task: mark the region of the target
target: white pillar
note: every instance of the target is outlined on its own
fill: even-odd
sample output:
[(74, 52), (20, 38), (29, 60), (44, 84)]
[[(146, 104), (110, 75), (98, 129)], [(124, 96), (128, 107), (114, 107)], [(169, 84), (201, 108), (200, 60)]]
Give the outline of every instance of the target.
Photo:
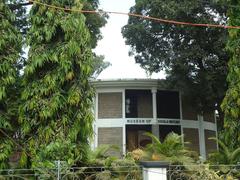
[(153, 116), (153, 120), (154, 124), (152, 126), (152, 134), (156, 136), (157, 137), (159, 137), (159, 125), (157, 123), (157, 90), (156, 88), (152, 88), (152, 102)]
[(94, 114), (95, 118), (95, 122), (98, 118), (98, 93), (96, 93), (95, 98), (95, 103), (94, 101), (95, 107), (95, 112)]
[[(216, 139), (218, 139), (218, 134), (217, 127), (217, 123), (216, 112), (214, 112), (214, 117), (215, 127)], [(219, 146), (218, 141), (216, 141), (217, 145), (217, 150), (219, 150)]]
[(205, 133), (203, 123), (203, 117), (202, 115), (198, 115), (199, 129), (199, 139), (200, 153), (201, 157), (205, 160), (206, 159), (206, 155), (205, 140)]
[(157, 120), (157, 89), (156, 88), (152, 88), (152, 92), (151, 90), (152, 94), (152, 101), (153, 115), (153, 119), (156, 120)]
[(123, 133), (122, 131), (123, 137), (123, 141), (122, 154), (125, 155), (126, 153), (126, 125), (124, 124), (122, 128)]
[[(122, 143), (123, 143), (122, 152), (124, 156), (126, 153), (126, 126), (123, 122), (122, 128), (123, 132), (122, 131), (123, 136)], [(125, 109), (125, 88), (122, 92), (122, 118), (123, 120), (127, 117), (124, 116), (126, 116)]]
[(181, 137), (182, 141), (184, 147), (184, 135), (182, 123), (183, 118), (182, 105), (182, 95), (180, 91), (179, 94), (179, 102), (180, 116), (180, 123), (181, 131), (181, 135), (182, 139)]
[(125, 114), (126, 116), (125, 109), (125, 88), (122, 92), (122, 118), (125, 119)]

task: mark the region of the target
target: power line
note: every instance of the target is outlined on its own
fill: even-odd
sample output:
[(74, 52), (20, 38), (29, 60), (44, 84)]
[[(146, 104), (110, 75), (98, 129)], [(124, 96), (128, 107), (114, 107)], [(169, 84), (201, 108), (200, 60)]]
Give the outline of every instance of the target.
[(28, 0), (33, 3), (51, 8), (60, 10), (68, 12), (75, 12), (93, 14), (99, 14), (103, 13), (120, 15), (124, 15), (129, 16), (136, 17), (144, 19), (151, 20), (161, 23), (173, 24), (178, 25), (192, 26), (199, 27), (207, 27), (216, 28), (235, 29), (240, 29), (240, 26), (233, 26), (214, 24), (203, 24), (187, 22), (177, 21), (173, 20), (163, 19), (155, 17), (140, 15), (142, 14), (128, 13), (112, 11), (102, 11), (84, 10), (68, 8), (61, 7), (44, 3), (33, 0)]

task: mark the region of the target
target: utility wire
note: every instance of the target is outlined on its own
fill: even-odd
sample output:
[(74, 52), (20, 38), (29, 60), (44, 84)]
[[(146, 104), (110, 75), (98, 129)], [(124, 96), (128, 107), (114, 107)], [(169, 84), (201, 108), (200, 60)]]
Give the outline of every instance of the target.
[(199, 27), (207, 27), (216, 28), (235, 29), (240, 29), (240, 26), (233, 26), (214, 24), (203, 24), (187, 22), (177, 21), (173, 20), (163, 19), (155, 17), (140, 15), (142, 14), (128, 13), (112, 11), (102, 11), (84, 10), (70, 8), (66, 8), (48, 4), (40, 2), (33, 0), (29, 0), (29, 2), (30, 2), (47, 7), (51, 8), (68, 12), (75, 12), (93, 14), (99, 14), (103, 13), (120, 15), (124, 15), (129, 16), (136, 17), (144, 19), (151, 20), (161, 23), (173, 24), (178, 25), (192, 26)]

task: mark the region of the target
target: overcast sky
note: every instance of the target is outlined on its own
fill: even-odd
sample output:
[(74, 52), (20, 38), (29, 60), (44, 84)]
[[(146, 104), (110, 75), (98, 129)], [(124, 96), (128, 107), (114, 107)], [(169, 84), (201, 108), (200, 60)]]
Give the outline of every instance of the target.
[[(145, 72), (139, 65), (135, 63), (134, 58), (128, 56), (129, 47), (125, 45), (125, 43), (121, 33), (121, 28), (127, 24), (128, 16), (118, 15), (110, 15), (107, 24), (101, 30), (103, 36), (102, 40), (98, 42), (98, 45), (95, 51), (97, 54), (105, 56), (105, 61), (109, 61), (112, 65), (101, 73), (98, 79), (106, 79), (127, 78), (148, 78)], [(99, 0), (100, 4), (100, 9), (107, 11), (111, 11), (128, 12), (130, 7), (134, 5), (135, 0)], [(164, 73), (162, 72), (157, 74), (153, 74), (151, 78), (164, 78)]]

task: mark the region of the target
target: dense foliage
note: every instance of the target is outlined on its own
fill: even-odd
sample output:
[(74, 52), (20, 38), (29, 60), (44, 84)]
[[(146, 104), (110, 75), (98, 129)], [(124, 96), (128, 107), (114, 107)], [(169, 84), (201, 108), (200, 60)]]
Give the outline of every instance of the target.
[(14, 25), (16, 17), (6, 4), (5, 1), (0, 1), (0, 61), (0, 129), (2, 130), (0, 133), (0, 169), (7, 167), (8, 161), (8, 157), (12, 154), (13, 145), (12, 141), (5, 136), (2, 131), (6, 133), (10, 136), (13, 136), (14, 132), (14, 127), (17, 123), (16, 116), (15, 117), (16, 109), (16, 104), (13, 102), (15, 93), (17, 70), (16, 66), (19, 55), (21, 51), (22, 40), (22, 36), (18, 30)]
[(239, 161), (240, 163), (240, 147), (239, 147), (235, 149), (233, 147), (231, 144), (231, 142), (228, 142), (227, 137), (226, 135), (222, 135), (224, 136), (220, 138), (223, 140), (217, 139), (216, 140), (219, 146), (219, 151), (217, 151), (213, 153), (210, 154), (209, 161), (213, 164), (218, 164), (233, 165), (238, 163)]
[[(68, 12), (63, 12), (34, 5), (29, 16), (26, 11), (26, 7), (33, 4), (22, 0), (2, 0), (0, 8), (0, 75), (0, 128), (6, 133), (5, 135), (0, 132), (0, 168), (6, 168), (10, 157), (16, 151), (22, 151), (22, 155), (20, 161), (21, 165), (29, 164), (29, 161), (37, 162), (36, 166), (45, 166), (39, 161), (52, 160), (52, 163), (60, 157), (68, 161), (68, 164), (72, 164), (78, 160), (83, 160), (88, 139), (91, 135), (91, 123), (92, 119), (91, 108), (92, 89), (89, 85), (88, 79), (94, 74), (94, 78), (105, 68), (110, 64), (103, 61), (103, 57), (95, 55), (92, 59), (91, 49), (95, 48), (98, 40), (102, 38), (100, 28), (106, 24), (107, 14), (91, 14), (79, 15)], [(48, 2), (60, 6), (90, 10), (94, 10), (98, 9), (98, 0), (88, 0), (84, 1), (68, 1), (64, 2), (60, 1)], [(28, 59), (26, 59), (22, 47), (24, 43), (31, 48)], [(13, 141), (21, 144), (17, 147), (13, 147)], [(31, 148), (35, 145), (42, 148), (37, 149)], [(22, 148), (23, 142), (26, 142), (24, 151)], [(17, 119), (21, 119), (19, 126)], [(27, 21), (27, 17), (30, 17), (30, 21)], [(28, 40), (26, 43), (21, 40)], [(21, 103), (20, 112), (18, 109)], [(76, 143), (76, 138), (80, 141)], [(23, 94), (20, 100), (20, 94)], [(23, 68), (25, 69), (23, 76)], [(47, 164), (50, 166), (54, 164)]]
[(137, 154), (141, 155), (138, 159), (143, 160), (164, 161), (166, 161), (172, 164), (190, 165), (194, 163), (194, 153), (189, 150), (184, 146), (183, 145), (182, 141), (182, 137), (177, 134), (173, 133), (169, 133), (166, 137), (162, 143), (156, 136), (155, 136), (150, 133), (146, 133), (146, 135), (150, 137), (152, 139), (152, 143), (147, 145), (143, 150), (143, 153), (139, 153), (138, 150), (131, 153), (136, 160), (136, 153)]
[[(239, 159), (239, 149), (232, 151), (225, 146), (223, 142), (219, 141), (220, 148), (224, 148), (219, 152), (213, 153), (209, 161), (204, 163), (197, 157), (197, 153), (189, 150), (183, 145), (181, 136), (173, 133), (168, 134), (164, 141), (160, 142), (158, 138), (150, 133), (146, 133), (147, 136), (151, 137), (152, 143), (147, 145), (144, 149), (137, 149), (127, 154), (137, 161), (160, 161), (169, 162), (168, 174), (171, 178), (169, 179), (193, 179), (200, 180), (204, 179), (213, 180), (219, 180), (239, 178), (239, 166), (230, 166), (236, 163)], [(224, 162), (226, 164), (220, 164)]]
[[(20, 108), (20, 122), (24, 138), (26, 141), (25, 147), (27, 152), (31, 155), (31, 162), (33, 167), (44, 166), (53, 167), (55, 160), (67, 161), (70, 165), (86, 160), (86, 149), (88, 145), (88, 139), (92, 133), (92, 111), (91, 113), (93, 91), (89, 83), (89, 78), (91, 74), (92, 64), (92, 57), (90, 39), (90, 35), (85, 23), (85, 18), (82, 14), (74, 12), (68, 13), (60, 11), (35, 4), (31, 7), (30, 20), (31, 26), (27, 35), (27, 43), (30, 47), (28, 58), (24, 72), (23, 83), (24, 89), (21, 97), (23, 102)], [(82, 4), (78, 1), (69, 1), (65, 2), (56, 0), (52, 0), (49, 4), (65, 7), (66, 6), (73, 8), (82, 9)], [(23, 155), (27, 154), (23, 151)]]
[[(227, 46), (227, 48), (230, 53), (231, 58), (230, 59), (228, 66), (229, 68), (229, 72), (227, 78), (228, 83), (228, 87), (229, 87), (226, 93), (226, 95), (222, 104), (222, 108), (225, 114), (225, 122), (224, 126), (226, 131), (226, 135), (228, 139), (229, 142), (233, 141), (234, 147), (236, 148), (240, 146), (240, 40), (239, 42), (240, 34), (240, 29), (229, 29), (229, 38)], [(240, 6), (240, 2), (238, 1), (233, 0), (229, 0), (228, 3), (230, 7), (228, 11), (229, 23), (229, 25), (235, 26), (239, 26), (240, 24), (240, 9), (235, 6)]]
[[(163, 69), (166, 71), (169, 87), (180, 89), (189, 99), (192, 99), (195, 106), (199, 113), (205, 110), (210, 110), (217, 109), (223, 119), (220, 106), (222, 100), (225, 94), (226, 88), (226, 80), (228, 55), (225, 50), (225, 46), (227, 38), (227, 30), (217, 28), (184, 26), (158, 22), (134, 17), (130, 17), (127, 25), (123, 27), (122, 31), (123, 35), (126, 39), (126, 44), (130, 45), (131, 49), (130, 53), (135, 57), (136, 62), (140, 64), (143, 68), (150, 72), (158, 72)], [(188, 0), (181, 1), (173, 0), (138, 0), (135, 5), (131, 7), (130, 12), (160, 18), (186, 22), (199, 23), (222, 24), (226, 24), (226, 10), (225, 6), (210, 3), (210, 1)]]
[[(106, 145), (103, 145), (98, 147), (98, 148), (94, 150), (90, 150), (88, 154), (89, 158), (88, 162), (90, 167), (88, 170), (92, 168), (93, 172), (88, 176), (94, 179), (99, 179), (103, 180), (118, 179), (126, 180), (137, 179), (141, 180), (142, 176), (140, 168), (138, 165), (131, 156), (126, 156), (122, 158), (120, 158), (116, 156), (111, 155), (114, 151), (116, 155), (117, 154), (120, 154), (118, 147)], [(100, 170), (99, 167), (103, 167)]]
[[(108, 15), (104, 13), (100, 14), (99, 14), (88, 13), (84, 14), (86, 18), (86, 24), (90, 32), (91, 38), (91, 44), (92, 48), (95, 48), (97, 45), (97, 41), (101, 39), (102, 37), (100, 30), (100, 28), (104, 26), (107, 22), (106, 20), (108, 17)], [(85, 0), (81, 2), (83, 3), (83, 9), (86, 10), (98, 10), (99, 0)]]

